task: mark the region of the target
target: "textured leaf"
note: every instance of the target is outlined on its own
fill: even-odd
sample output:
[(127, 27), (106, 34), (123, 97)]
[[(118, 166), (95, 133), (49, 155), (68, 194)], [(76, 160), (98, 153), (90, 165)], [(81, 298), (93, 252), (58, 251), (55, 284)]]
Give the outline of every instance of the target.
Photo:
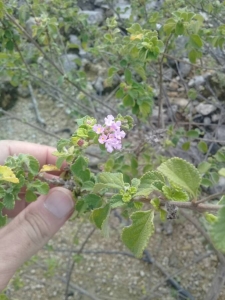
[(161, 187), (164, 185), (165, 179), (163, 175), (163, 174), (158, 171), (150, 171), (143, 175), (140, 180), (140, 185), (139, 185), (137, 193), (136, 192), (135, 196), (148, 196), (152, 191), (157, 190), (161, 190)]
[(97, 182), (94, 187), (93, 192), (94, 193), (95, 193), (104, 188), (123, 189), (124, 187), (123, 174), (121, 173), (117, 173), (101, 172), (97, 177)]
[(83, 182), (89, 181), (91, 176), (90, 171), (87, 167), (87, 161), (83, 158), (85, 157), (79, 156), (76, 160), (75, 162), (71, 167), (72, 174), (76, 176), (77, 178)]
[(110, 201), (110, 205), (112, 208), (116, 208), (119, 207), (124, 206), (125, 203), (124, 202), (122, 199), (122, 195), (121, 194), (117, 194), (115, 195), (112, 197), (111, 197)]
[(79, 200), (76, 205), (76, 209), (79, 213), (88, 211), (101, 207), (102, 203), (102, 198), (97, 195), (93, 194), (88, 194)]
[(198, 166), (198, 169), (201, 174), (205, 174), (208, 170), (209, 172), (210, 167), (211, 169), (211, 164), (209, 162), (205, 161), (201, 162)]
[(154, 219), (154, 212), (151, 210), (147, 211), (142, 211), (136, 212), (131, 215), (131, 220), (133, 221), (132, 225), (129, 226), (124, 228), (122, 232), (122, 239), (124, 243), (135, 256), (140, 257), (148, 243), (150, 236), (153, 234), (154, 230), (153, 217)]
[(212, 239), (214, 244), (217, 249), (223, 252), (225, 252), (225, 233), (224, 235), (225, 229), (225, 206), (218, 211), (218, 220), (213, 223), (210, 231)]
[(2, 202), (0, 202), (0, 227), (4, 226), (6, 223), (6, 216), (3, 216), (2, 214), (2, 210), (4, 206)]
[(104, 224), (104, 223), (108, 217), (110, 212), (110, 204), (106, 204), (105, 206), (94, 210), (92, 213), (92, 219), (94, 222), (97, 228), (102, 229), (102, 228)]
[(162, 189), (164, 194), (166, 198), (170, 200), (182, 202), (189, 201), (189, 197), (187, 193), (181, 189), (179, 188), (170, 187), (165, 185)]
[(59, 167), (58, 169), (57, 166), (48, 164), (49, 165), (43, 165), (40, 171), (41, 172), (49, 172), (56, 171), (60, 171)]
[(40, 167), (38, 160), (32, 156), (24, 154), (20, 154), (19, 157), (25, 164), (29, 172), (33, 175), (37, 175), (39, 171)]
[(221, 176), (225, 177), (225, 168), (221, 168), (218, 172), (220, 176)]
[(197, 144), (199, 145), (197, 146), (199, 150), (203, 153), (207, 153), (208, 149), (208, 148), (207, 144), (203, 141), (201, 141)]
[(33, 190), (33, 189), (37, 191), (38, 193), (43, 194), (47, 194), (49, 191), (49, 185), (45, 182), (40, 181), (42, 180), (36, 180), (32, 182), (28, 185), (28, 189)]
[(205, 213), (204, 216), (207, 221), (212, 224), (218, 220), (218, 217), (210, 213)]
[(5, 181), (15, 183), (19, 183), (19, 179), (18, 179), (10, 168), (6, 166), (0, 166), (0, 181)]
[(176, 186), (180, 187), (189, 193), (193, 196), (196, 196), (201, 182), (201, 177), (197, 169), (193, 165), (186, 161), (180, 158), (175, 157), (168, 160), (164, 163), (159, 166), (158, 169), (161, 172), (167, 177), (169, 181), (175, 184)]
[(4, 206), (8, 209), (13, 209), (15, 205), (15, 198), (13, 194), (11, 193), (5, 193), (5, 195), (3, 199), (3, 202)]
[(36, 200), (37, 199), (37, 195), (31, 190), (27, 190), (25, 196), (25, 197), (26, 202), (32, 202)]

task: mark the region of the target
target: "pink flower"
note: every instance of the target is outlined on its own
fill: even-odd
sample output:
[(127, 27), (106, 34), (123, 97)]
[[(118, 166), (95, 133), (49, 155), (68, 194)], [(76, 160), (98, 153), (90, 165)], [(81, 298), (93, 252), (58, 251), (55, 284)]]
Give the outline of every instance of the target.
[(111, 126), (113, 122), (114, 118), (112, 115), (108, 115), (105, 119), (105, 125), (107, 126)]
[(99, 139), (98, 140), (100, 144), (104, 144), (105, 143), (107, 139), (107, 135), (103, 134), (99, 137)]
[(116, 130), (120, 130), (121, 122), (122, 121), (115, 121), (117, 122), (113, 122), (110, 127), (110, 129), (115, 131)]
[(117, 130), (117, 132), (116, 130), (114, 134), (116, 138), (120, 140), (126, 136), (126, 133), (123, 131)]
[(93, 130), (98, 134), (100, 134), (104, 132), (104, 128), (99, 124), (97, 124), (93, 126)]

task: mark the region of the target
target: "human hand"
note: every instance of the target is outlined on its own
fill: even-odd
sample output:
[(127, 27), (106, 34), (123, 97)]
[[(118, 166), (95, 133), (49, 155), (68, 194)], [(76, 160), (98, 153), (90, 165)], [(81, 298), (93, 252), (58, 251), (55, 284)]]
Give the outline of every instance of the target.
[[(47, 243), (50, 238), (55, 234), (71, 215), (73, 211), (74, 203), (71, 192), (68, 190), (61, 187), (56, 187), (51, 189), (48, 195), (42, 195), (34, 202), (28, 205), (24, 202), (23, 194), (20, 195), (22, 201), (17, 201), (14, 210), (4, 212), (10, 217), (16, 217), (7, 225), (0, 229), (0, 291), (2, 291), (7, 285), (9, 281), (19, 267)], [(7, 157), (20, 153), (29, 154), (35, 157), (39, 162), (41, 166), (45, 164), (54, 164), (57, 159), (50, 154), (56, 149), (51, 147), (24, 142), (14, 141), (4, 141), (0, 141), (0, 165), (3, 165)]]

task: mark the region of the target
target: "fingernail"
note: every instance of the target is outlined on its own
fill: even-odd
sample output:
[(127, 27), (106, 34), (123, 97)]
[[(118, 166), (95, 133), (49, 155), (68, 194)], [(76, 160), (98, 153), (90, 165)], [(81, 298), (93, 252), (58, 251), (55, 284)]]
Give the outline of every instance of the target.
[(58, 191), (52, 191), (50, 194), (46, 199), (44, 203), (44, 205), (52, 214), (58, 218), (62, 218), (67, 216), (72, 210), (74, 206), (74, 203), (72, 197), (66, 193), (65, 193), (62, 191), (56, 190)]

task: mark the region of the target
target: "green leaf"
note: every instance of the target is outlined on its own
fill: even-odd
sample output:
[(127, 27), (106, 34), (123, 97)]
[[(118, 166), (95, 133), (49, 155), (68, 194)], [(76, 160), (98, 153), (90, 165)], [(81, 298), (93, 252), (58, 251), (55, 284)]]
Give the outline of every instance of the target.
[(61, 156), (63, 157), (58, 157), (56, 161), (56, 166), (59, 170), (60, 169), (62, 165), (65, 160), (65, 157)]
[(199, 136), (199, 131), (195, 130), (190, 130), (186, 133), (187, 137), (194, 138), (198, 138)]
[(190, 142), (186, 142), (182, 144), (182, 148), (184, 151), (188, 151), (190, 148)]
[(102, 189), (105, 188), (120, 189), (124, 189), (123, 173), (117, 173), (101, 172), (103, 173), (99, 173), (97, 177), (97, 182), (95, 185), (93, 189), (93, 193), (97, 193), (98, 192)]
[(209, 162), (205, 161), (201, 162), (198, 166), (198, 169), (201, 174), (205, 174), (206, 172), (210, 170), (211, 166), (211, 164)]
[(5, 207), (5, 208), (9, 209), (13, 209), (15, 205), (15, 196), (11, 193), (6, 192), (4, 197), (3, 199), (3, 203)]
[(47, 194), (49, 191), (49, 185), (45, 182), (40, 181), (42, 180), (36, 180), (32, 182), (26, 187), (29, 187), (27, 188), (31, 190), (35, 189), (39, 194)]
[(218, 172), (220, 176), (221, 176), (225, 177), (225, 168), (221, 168)]
[(91, 176), (90, 171), (87, 167), (87, 161), (83, 158), (85, 157), (79, 156), (76, 160), (74, 164), (71, 165), (71, 170), (72, 174), (76, 176), (82, 183), (84, 182), (89, 181)]
[(158, 183), (161, 183), (161, 186), (163, 186), (165, 182), (165, 178), (164, 178), (163, 174), (158, 171), (150, 171), (143, 175), (140, 180), (140, 185), (139, 185), (137, 193), (136, 192), (135, 196), (149, 196), (149, 194), (155, 190), (158, 190)]
[(212, 239), (212, 240), (214, 244), (217, 249), (223, 252), (225, 252), (225, 234), (224, 236), (225, 228), (225, 207), (222, 207), (218, 212), (218, 220), (213, 223), (210, 232)]
[(168, 159), (165, 163), (161, 164), (158, 168), (158, 170), (166, 176), (170, 182), (174, 183), (177, 186), (183, 189), (189, 193), (193, 196), (196, 197), (201, 182), (201, 178), (200, 174), (195, 166), (184, 160), (180, 158), (175, 157), (175, 158)]
[(133, 221), (132, 225), (129, 226), (124, 228), (122, 232), (122, 239), (124, 243), (133, 254), (137, 257), (141, 257), (142, 254), (148, 243), (150, 236), (153, 234), (154, 230), (153, 217), (154, 219), (154, 212), (151, 210), (147, 211), (142, 211), (134, 212), (131, 216), (131, 220)]
[(190, 35), (190, 42), (192, 45), (193, 46), (199, 48), (201, 48), (203, 45), (202, 41), (199, 35), (195, 34), (191, 34), (193, 35)]
[(189, 201), (189, 197), (187, 193), (181, 189), (179, 188), (169, 187), (165, 185), (162, 189), (164, 194), (166, 197), (166, 198), (170, 200), (182, 202)]
[(109, 68), (108, 71), (108, 77), (111, 77), (119, 70), (115, 67), (113, 66)]
[(112, 196), (110, 200), (110, 205), (112, 208), (116, 208), (119, 207), (124, 206), (124, 201), (122, 199), (123, 196), (121, 194), (117, 194), (113, 196)]
[(218, 217), (210, 213), (205, 213), (204, 216), (207, 221), (212, 224), (219, 219), (218, 218)]
[(106, 204), (105, 206), (94, 210), (92, 213), (92, 219), (94, 222), (97, 228), (102, 229), (103, 226), (105, 221), (106, 221), (110, 213), (110, 204)]
[(100, 196), (93, 194), (88, 194), (79, 200), (76, 205), (76, 209), (79, 213), (88, 211), (93, 210), (97, 208), (101, 207), (102, 203), (102, 198)]
[(26, 166), (29, 172), (33, 175), (37, 175), (39, 171), (40, 167), (40, 165), (37, 159), (32, 156), (24, 154), (20, 154), (18, 157), (20, 158), (18, 159), (21, 159)]
[(4, 207), (3, 203), (1, 201), (0, 204), (0, 227), (4, 226), (6, 224), (6, 220), (7, 220), (6, 216), (3, 216), (2, 214), (2, 210)]
[(207, 153), (208, 149), (208, 148), (207, 144), (203, 141), (201, 141), (197, 144), (199, 145), (197, 146), (199, 150), (203, 153)]
[(129, 107), (129, 106), (133, 107), (135, 104), (135, 102), (133, 98), (128, 94), (123, 98), (123, 104), (125, 107)]
[(202, 178), (201, 185), (206, 187), (210, 187), (214, 185), (213, 184), (211, 180), (207, 178)]
[(25, 196), (25, 200), (28, 202), (32, 202), (36, 200), (37, 199), (37, 195), (31, 190), (27, 190)]
[(125, 69), (124, 76), (125, 74), (125, 79), (128, 84), (132, 84), (132, 74), (130, 70), (129, 69)]
[(1, 199), (5, 196), (5, 192), (4, 188), (0, 187), (0, 199)]

